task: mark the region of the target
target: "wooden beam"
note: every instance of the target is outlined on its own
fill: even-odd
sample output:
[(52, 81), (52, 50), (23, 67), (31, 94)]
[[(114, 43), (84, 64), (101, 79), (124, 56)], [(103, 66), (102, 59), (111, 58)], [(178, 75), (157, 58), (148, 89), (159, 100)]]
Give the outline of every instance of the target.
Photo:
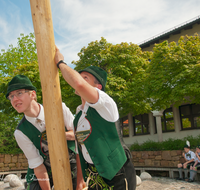
[(53, 27), (51, 11), (50, 0), (30, 0), (31, 10), (33, 23), (36, 42), (39, 67), (43, 98), (44, 111), (45, 115), (46, 128), (50, 158), (53, 175), (54, 186), (55, 190), (73, 190), (72, 186), (71, 173), (69, 159), (68, 151), (65, 134), (62, 106), (61, 92), (60, 89), (59, 74), (56, 66), (54, 62), (55, 50), (55, 45)]

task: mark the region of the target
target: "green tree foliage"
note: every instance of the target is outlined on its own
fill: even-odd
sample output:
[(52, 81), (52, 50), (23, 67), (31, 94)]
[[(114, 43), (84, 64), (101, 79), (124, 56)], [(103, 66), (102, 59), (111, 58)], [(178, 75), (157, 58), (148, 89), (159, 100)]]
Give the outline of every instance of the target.
[[(190, 36), (181, 37), (176, 45), (175, 41), (170, 43), (166, 41), (156, 45), (153, 52), (142, 52), (138, 45), (130, 43), (123, 43), (114, 45), (108, 42), (103, 38), (99, 41), (90, 42), (87, 47), (83, 47), (78, 54), (80, 60), (71, 62), (76, 65), (75, 70), (79, 71), (84, 68), (91, 65), (95, 65), (100, 67), (107, 71), (108, 77), (106, 91), (117, 103), (121, 117), (131, 112), (134, 115), (147, 113), (151, 110), (160, 109), (164, 109), (173, 104), (178, 106), (185, 102), (196, 103), (200, 104), (200, 66), (199, 62), (200, 58), (200, 39), (198, 35)], [(14, 76), (18, 74), (23, 74), (29, 77), (33, 84), (37, 89), (37, 94), (38, 102), (42, 104), (42, 93), (37, 60), (36, 46), (34, 36), (32, 33), (26, 36), (22, 35), (18, 38), (17, 48), (10, 45), (7, 50), (1, 50), (0, 59), (0, 96), (1, 100), (0, 105), (0, 152), (14, 153), (19, 151), (13, 135), (13, 133), (19, 121), (22, 117), (22, 114), (18, 114), (12, 107), (9, 101), (5, 99), (8, 81)], [(76, 108), (81, 102), (80, 98), (75, 94), (73, 89), (66, 83), (60, 72), (60, 79), (62, 99), (74, 114)]]
[(37, 61), (36, 47), (34, 37), (34, 35), (32, 34), (25, 36), (22, 33), (18, 40), (17, 48), (10, 45), (6, 51), (1, 49), (0, 60), (0, 96), (1, 100), (0, 105), (0, 121), (1, 119), (0, 128), (0, 152), (15, 153), (21, 150), (17, 146), (16, 142), (14, 138), (13, 133), (19, 121), (22, 117), (22, 115), (17, 113), (13, 108), (10, 103), (10, 101), (5, 98), (5, 96), (7, 89), (7, 84), (14, 76), (18, 74), (22, 74), (28, 76), (35, 86), (39, 89), (37, 93), (39, 102), (41, 102), (42, 97), (41, 96), (41, 87), (39, 79), (39, 71)]
[[(18, 42), (17, 47), (13, 47), (11, 44), (6, 51), (1, 49), (0, 60), (0, 96), (1, 100), (0, 105), (0, 152), (13, 153), (20, 152), (14, 137), (13, 134), (16, 127), (24, 114), (18, 114), (12, 106), (9, 100), (6, 99), (5, 96), (7, 89), (8, 82), (16, 75), (20, 74), (25, 75), (30, 78), (30, 79), (33, 84), (37, 89), (37, 101), (42, 104), (42, 92), (39, 72), (39, 68), (37, 58), (36, 45), (34, 35), (32, 34), (25, 36), (22, 33), (19, 39), (18, 37)], [(79, 98), (75, 95), (73, 89), (67, 84), (63, 78), (60, 72), (60, 84), (61, 84), (63, 103), (64, 101), (69, 108), (71, 102), (72, 106), (73, 104), (72, 108), (80, 102)], [(75, 109), (75, 108), (71, 110), (75, 113)]]
[(200, 103), (200, 46), (200, 37), (197, 35), (193, 36), (183, 36), (179, 39), (178, 43), (173, 42), (169, 43), (166, 41), (156, 45), (153, 50), (154, 51), (149, 65), (146, 71), (147, 76), (146, 78), (145, 87), (146, 96), (150, 99), (152, 109), (164, 109), (168, 107), (172, 104), (178, 106), (185, 102), (196, 103)]
[(108, 75), (107, 85), (106, 88), (106, 92), (114, 99), (118, 106), (119, 110), (121, 116), (127, 114), (131, 111), (134, 115), (147, 112), (151, 109), (148, 103), (145, 101), (146, 99), (144, 92), (144, 80), (146, 76), (145, 72), (146, 68), (149, 63), (148, 58), (151, 53), (149, 52), (142, 52), (139, 46), (135, 44), (129, 43), (123, 43), (114, 45), (108, 42), (102, 37), (100, 41), (96, 41), (89, 43), (87, 48), (85, 47), (82, 48), (78, 55), (81, 58), (77, 61), (72, 63), (76, 65), (75, 69), (80, 70), (88, 66), (93, 65), (98, 66), (102, 68), (107, 71)]

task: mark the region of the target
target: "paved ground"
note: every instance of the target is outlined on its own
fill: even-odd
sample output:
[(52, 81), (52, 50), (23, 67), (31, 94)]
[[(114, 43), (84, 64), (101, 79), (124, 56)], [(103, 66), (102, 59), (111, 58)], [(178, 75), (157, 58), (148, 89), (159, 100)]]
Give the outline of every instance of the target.
[(143, 180), (140, 186), (137, 186), (136, 190), (177, 190), (181, 189), (188, 190), (200, 190), (200, 183), (195, 183), (197, 182), (190, 183), (183, 181), (181, 181), (173, 179), (161, 177), (153, 177), (152, 179), (148, 180)]
[[(136, 190), (182, 190), (180, 189), (187, 190), (200, 190), (200, 185), (199, 181), (197, 184), (196, 182), (190, 183), (182, 181), (180, 181), (172, 179), (161, 177), (153, 177), (152, 179), (148, 180), (143, 180), (140, 186), (137, 186)], [(4, 184), (4, 182), (0, 181), (0, 190), (25, 190), (24, 187), (17, 187), (13, 188), (9, 187), (9, 184), (7, 183)]]

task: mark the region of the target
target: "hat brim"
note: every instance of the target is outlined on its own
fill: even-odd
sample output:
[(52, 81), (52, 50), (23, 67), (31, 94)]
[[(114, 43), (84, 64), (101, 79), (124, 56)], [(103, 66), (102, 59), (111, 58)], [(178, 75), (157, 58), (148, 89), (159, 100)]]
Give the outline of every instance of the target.
[(10, 92), (21, 89), (24, 89), (37, 91), (36, 87), (24, 84), (12, 84), (14, 85), (10, 85), (7, 90), (6, 98), (9, 96)]
[(102, 90), (105, 91), (105, 87), (101, 77), (95, 72), (89, 68), (85, 68), (85, 69), (78, 71), (79, 73), (83, 72), (87, 72), (91, 74), (99, 81), (102, 86)]

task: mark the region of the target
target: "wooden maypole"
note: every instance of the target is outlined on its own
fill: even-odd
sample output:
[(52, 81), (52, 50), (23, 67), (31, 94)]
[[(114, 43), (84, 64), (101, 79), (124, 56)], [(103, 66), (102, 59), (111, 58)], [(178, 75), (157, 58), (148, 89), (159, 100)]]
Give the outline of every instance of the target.
[(55, 50), (55, 44), (52, 18), (50, 0), (30, 0), (31, 10), (33, 23), (36, 42), (39, 67), (43, 98), (43, 102), (45, 117), (46, 128), (48, 143), (51, 164), (53, 175), (54, 186), (55, 190), (73, 190), (72, 186), (71, 173), (69, 159), (68, 151), (65, 134), (62, 106), (61, 92), (60, 89), (59, 74), (56, 66), (54, 62)]

